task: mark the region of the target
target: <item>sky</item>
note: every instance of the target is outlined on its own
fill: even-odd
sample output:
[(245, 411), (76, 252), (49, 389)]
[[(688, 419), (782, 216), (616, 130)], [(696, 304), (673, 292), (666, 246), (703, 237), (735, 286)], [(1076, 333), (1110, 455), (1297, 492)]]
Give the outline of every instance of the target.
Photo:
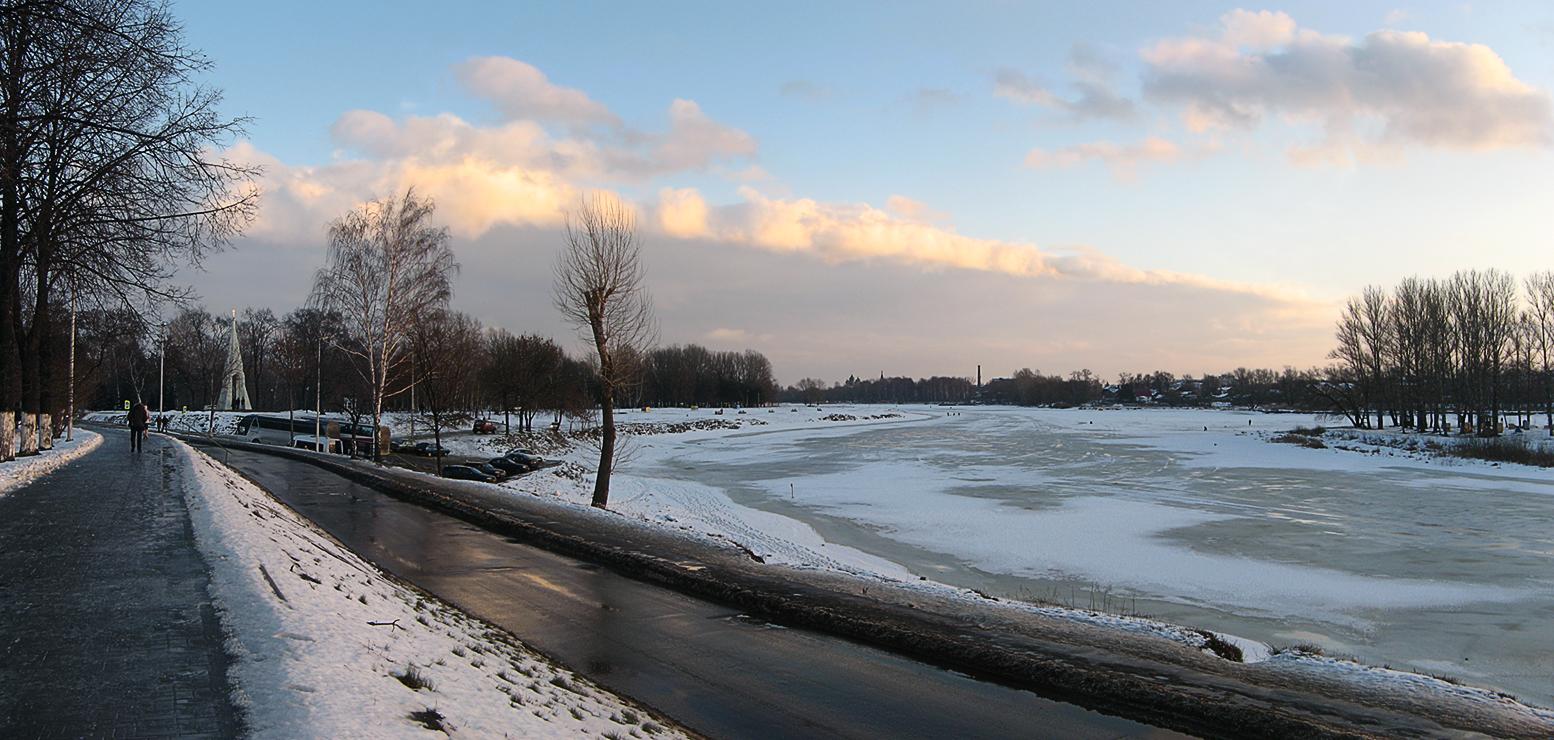
[(1520, 275), (1547, 269), (1554, 183), (1554, 5), (1539, 3), (1318, 3), (1253, 6), (1217, 3), (444, 3), (204, 3), (175, 1), (189, 41), (214, 63), (204, 82), (224, 90), (223, 112), (251, 119), (223, 156), (262, 167), (260, 213), (241, 238), (182, 275), (213, 311), (252, 305), (288, 311), (303, 302), (326, 250), (328, 222), (363, 202), (414, 188), (435, 200), (461, 266), (453, 304), (491, 325), (552, 336), (582, 348), (551, 304), (551, 276), (565, 214), (585, 192), (609, 191), (636, 212), (662, 343), (764, 351), (782, 382), (853, 375), (1003, 375), (1015, 370), (1190, 373), (1325, 364), (1339, 305), (1366, 285), (1494, 267)]

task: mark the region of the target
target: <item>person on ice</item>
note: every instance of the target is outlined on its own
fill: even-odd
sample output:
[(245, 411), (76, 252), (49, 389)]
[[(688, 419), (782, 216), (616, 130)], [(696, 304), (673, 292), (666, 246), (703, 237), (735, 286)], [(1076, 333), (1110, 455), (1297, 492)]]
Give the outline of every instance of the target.
[(143, 402), (137, 402), (128, 413), (128, 423), (131, 435), (131, 446), (132, 452), (142, 451), (143, 441), (147, 433), (150, 418), (149, 409)]

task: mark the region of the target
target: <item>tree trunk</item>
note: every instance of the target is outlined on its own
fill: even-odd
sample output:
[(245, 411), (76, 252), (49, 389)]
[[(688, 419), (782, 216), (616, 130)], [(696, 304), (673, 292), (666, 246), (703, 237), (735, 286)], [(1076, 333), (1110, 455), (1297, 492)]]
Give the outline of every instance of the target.
[(443, 455), (441, 454), (440, 435), (442, 428), (440, 421), (434, 418), (432, 423), (432, 427), (434, 442), (434, 456), (436, 463), (437, 474), (440, 478), (443, 474)]

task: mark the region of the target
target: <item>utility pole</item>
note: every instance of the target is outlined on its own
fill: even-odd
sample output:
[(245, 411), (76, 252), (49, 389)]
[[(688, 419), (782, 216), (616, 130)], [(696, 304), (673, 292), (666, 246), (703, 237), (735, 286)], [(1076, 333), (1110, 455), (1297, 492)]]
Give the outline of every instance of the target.
[(314, 442), (316, 450), (321, 444), (321, 419), (322, 415), (321, 400), (321, 372), (323, 345), (324, 341), (322, 330), (322, 325), (320, 325), (320, 331), (316, 369), (315, 400), (315, 437)]
[(164, 393), (165, 385), (165, 355), (168, 326), (166, 322), (161, 322), (159, 330), (160, 355), (159, 362), (159, 387), (158, 398), (159, 402), (158, 407), (159, 416), (165, 413)]
[(73, 422), (75, 407), (74, 401), (75, 381), (75, 372), (78, 299), (77, 290), (72, 283), (72, 302), (70, 320), (70, 329), (68, 373), (66, 435), (66, 441), (73, 441)]

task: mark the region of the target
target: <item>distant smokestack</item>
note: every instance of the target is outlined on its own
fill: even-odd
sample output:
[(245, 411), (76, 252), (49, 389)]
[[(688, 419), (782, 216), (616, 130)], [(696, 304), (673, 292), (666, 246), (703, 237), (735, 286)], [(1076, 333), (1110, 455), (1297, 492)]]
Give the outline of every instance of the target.
[(977, 387), (979, 390), (982, 382), (982, 369), (979, 363), (977, 366)]

